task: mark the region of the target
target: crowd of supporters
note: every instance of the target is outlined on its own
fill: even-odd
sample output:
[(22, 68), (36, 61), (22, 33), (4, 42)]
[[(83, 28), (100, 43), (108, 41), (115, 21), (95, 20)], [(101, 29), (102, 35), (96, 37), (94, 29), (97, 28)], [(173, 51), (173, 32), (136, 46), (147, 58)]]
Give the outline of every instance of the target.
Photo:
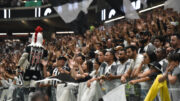
[[(45, 93), (45, 100), (50, 100), (55, 101), (54, 97), (58, 101), (66, 101), (65, 99), (71, 98), (74, 100), (66, 100), (69, 101), (97, 101), (109, 92), (124, 83), (135, 85), (140, 85), (141, 93), (141, 97), (139, 101), (144, 101), (147, 94), (157, 75), (162, 74), (162, 77), (158, 80), (161, 82), (167, 80), (171, 98), (172, 101), (179, 101), (180, 87), (180, 23), (179, 25), (180, 15), (171, 9), (164, 10), (163, 8), (159, 8), (142, 15), (140, 15), (141, 19), (135, 20), (122, 20), (114, 23), (114, 25), (102, 25), (92, 30), (88, 30), (82, 35), (67, 35), (59, 38), (51, 37), (51, 41), (44, 44), (45, 49), (48, 50), (48, 54), (47, 61), (43, 60), (42, 64), (47, 70), (42, 72), (44, 76), (42, 79), (53, 77), (61, 80), (65, 78), (71, 78), (73, 82), (79, 84), (73, 96), (75, 96), (73, 99), (71, 94), (67, 94), (63, 96), (56, 96), (53, 92), (46, 94), (51, 95), (48, 99)], [(12, 86), (10, 84), (18, 85), (14, 87), (20, 87), (24, 85), (23, 81), (18, 75), (23, 75), (24, 67), (17, 68), (19, 60), (24, 49), (28, 43), (24, 44), (16, 42), (8, 43), (3, 42), (1, 45), (1, 51), (0, 56), (1, 60), (0, 69), (0, 86), (2, 90)], [(38, 87), (47, 87), (52, 86), (58, 91), (58, 83), (52, 82), (54, 83), (43, 83), (38, 84)], [(88, 93), (85, 91), (89, 88), (93, 89), (97, 93)], [(83, 86), (79, 83), (84, 83), (87, 87), (85, 90), (79, 89)], [(5, 99), (4, 95), (0, 90), (0, 99)], [(39, 98), (34, 95), (34, 99)], [(64, 89), (63, 87), (59, 89)], [(8, 99), (7, 95), (6, 99)]]

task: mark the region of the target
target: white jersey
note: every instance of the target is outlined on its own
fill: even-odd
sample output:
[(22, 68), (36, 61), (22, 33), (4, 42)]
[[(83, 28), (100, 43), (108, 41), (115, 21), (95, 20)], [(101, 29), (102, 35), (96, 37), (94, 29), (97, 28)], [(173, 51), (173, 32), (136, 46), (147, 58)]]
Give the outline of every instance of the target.
[(23, 85), (23, 79), (22, 75), (18, 75), (15, 79), (16, 81), (16, 85)]
[(56, 76), (58, 76), (60, 73), (58, 69), (59, 68), (55, 68), (53, 71), (53, 75)]

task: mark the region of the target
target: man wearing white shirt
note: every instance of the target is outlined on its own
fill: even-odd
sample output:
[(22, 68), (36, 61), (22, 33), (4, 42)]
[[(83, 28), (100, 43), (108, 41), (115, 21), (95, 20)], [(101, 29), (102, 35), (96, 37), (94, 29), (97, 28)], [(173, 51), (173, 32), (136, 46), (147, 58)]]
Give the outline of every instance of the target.
[(130, 67), (130, 59), (128, 59), (126, 52), (126, 50), (125, 49), (121, 49), (119, 52), (119, 57), (118, 55), (119, 59), (119, 64), (117, 66), (117, 72), (116, 70), (117, 74), (118, 75), (109, 75), (109, 77), (111, 80), (116, 79), (120, 79), (123, 74), (127, 72), (127, 71)]
[(115, 55), (113, 51), (108, 51), (107, 53), (106, 51), (105, 57), (105, 61), (107, 64), (105, 68), (105, 74), (104, 72), (105, 76), (101, 76), (100, 79), (101, 79), (100, 82), (101, 86), (102, 84), (102, 88), (105, 94), (111, 90), (115, 87), (114, 82), (110, 81), (111, 80), (110, 77), (112, 75), (116, 75), (117, 73), (117, 66), (115, 60)]
[(116, 74), (116, 71), (113, 71), (116, 69), (116, 65), (114, 52), (110, 51), (106, 52), (105, 56), (105, 60), (108, 65), (107, 66), (105, 69), (105, 75), (114, 74)]
[(117, 75), (121, 75), (125, 73), (126, 73), (130, 66), (130, 59), (128, 59), (126, 52), (127, 51), (123, 49), (119, 51), (119, 58), (120, 64), (118, 64), (117, 73)]
[[(120, 49), (118, 54), (119, 60), (120, 61), (118, 65), (117, 64), (117, 69), (116, 73), (117, 71), (116, 75), (109, 74), (108, 78), (111, 80), (111, 88), (113, 88), (112, 90), (105, 95), (103, 97), (104, 100), (107, 101), (107, 98), (110, 96), (112, 96), (114, 97), (109, 99), (113, 100), (116, 99), (120, 98), (118, 97), (120, 96), (113, 96), (114, 95), (118, 94), (116, 93), (118, 92), (114, 90), (118, 88), (117, 87), (121, 85), (120, 79), (123, 74), (127, 72), (127, 71), (130, 67), (130, 59), (128, 59), (126, 52), (126, 50), (124, 49)], [(122, 91), (121, 91), (122, 93), (124, 92)]]
[(126, 82), (126, 79), (130, 77), (130, 78), (134, 78), (138, 76), (134, 74), (139, 74), (137, 72), (137, 68), (140, 66), (143, 61), (144, 57), (143, 59), (143, 55), (137, 53), (137, 47), (135, 46), (128, 46), (126, 49), (127, 55), (131, 60), (130, 68), (128, 69), (127, 73), (124, 74), (121, 78), (121, 82), (124, 82), (122, 83)]

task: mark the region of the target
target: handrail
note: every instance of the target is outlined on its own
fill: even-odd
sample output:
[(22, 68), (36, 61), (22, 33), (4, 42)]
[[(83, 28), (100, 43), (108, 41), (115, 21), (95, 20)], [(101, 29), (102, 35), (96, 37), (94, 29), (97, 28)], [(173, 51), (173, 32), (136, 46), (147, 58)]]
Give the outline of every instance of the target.
[(37, 6), (29, 7), (10, 7), (0, 8), (0, 10), (7, 9), (15, 10), (19, 10), (32, 9), (40, 7), (43, 8), (45, 8), (53, 5), (50, 4), (46, 4), (48, 5)]
[(25, 21), (30, 20), (40, 20), (50, 18), (59, 17), (59, 15), (57, 14), (52, 14), (54, 15), (50, 15), (45, 17), (28, 17), (20, 18), (6, 19), (0, 19), (0, 21), (18, 21), (27, 20)]

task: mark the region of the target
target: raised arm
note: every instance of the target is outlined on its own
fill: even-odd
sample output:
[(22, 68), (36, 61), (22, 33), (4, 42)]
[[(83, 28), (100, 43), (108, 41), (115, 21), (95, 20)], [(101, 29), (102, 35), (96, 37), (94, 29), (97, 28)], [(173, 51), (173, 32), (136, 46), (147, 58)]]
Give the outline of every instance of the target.
[(44, 77), (47, 77), (47, 67), (48, 61), (46, 60), (41, 60), (41, 62), (43, 66), (43, 71)]
[(18, 63), (18, 66), (20, 66), (20, 68), (28, 57), (28, 53), (23, 53)]

